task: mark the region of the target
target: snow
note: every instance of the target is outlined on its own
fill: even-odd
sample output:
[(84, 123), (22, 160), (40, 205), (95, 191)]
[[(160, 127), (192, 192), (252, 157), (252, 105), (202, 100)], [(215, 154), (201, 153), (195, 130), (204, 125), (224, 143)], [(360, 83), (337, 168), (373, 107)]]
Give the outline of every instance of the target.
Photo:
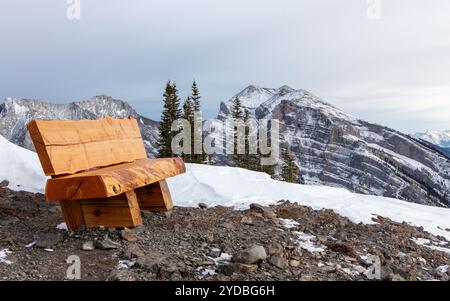
[(316, 237), (312, 235), (307, 234), (303, 232), (293, 232), (297, 237), (298, 238), (297, 243), (301, 248), (307, 250), (307, 251), (312, 253), (319, 252), (323, 252), (325, 247), (321, 246), (316, 246), (313, 241)]
[(12, 264), (12, 262), (6, 259), (8, 255), (9, 254), (13, 253), (7, 249), (2, 249), (4, 250), (0, 250), (0, 264), (3, 263), (8, 264)]
[(289, 229), (291, 229), (296, 227), (300, 224), (294, 220), (290, 219), (280, 219), (281, 225), (286, 228)]
[[(263, 103), (273, 96), (279, 92), (279, 89), (266, 88), (260, 87), (254, 85), (250, 85), (242, 91), (226, 102), (226, 105), (230, 111), (232, 107), (235, 97), (239, 97), (241, 102), (242, 106), (250, 110), (254, 110)], [(279, 88), (282, 89), (283, 87)]]
[(450, 254), (450, 245), (447, 243), (449, 242), (438, 242), (440, 243), (433, 242), (428, 239), (420, 238), (412, 238), (411, 240), (415, 242), (417, 244), (433, 250), (444, 252)]
[(68, 231), (68, 228), (65, 222), (61, 223), (56, 226), (56, 229), (66, 231)]
[(197, 268), (197, 271), (199, 271), (201, 275), (206, 276), (212, 276), (217, 275), (217, 272), (213, 269), (206, 268), (202, 267)]
[(332, 209), (337, 213), (348, 218), (355, 223), (374, 224), (373, 217), (382, 216), (397, 222), (404, 222), (421, 227), (432, 234), (443, 236), (450, 241), (450, 232), (444, 229), (450, 229), (450, 209), (422, 205), (390, 198), (352, 193), (345, 189), (322, 186), (314, 186), (294, 184), (277, 181), (272, 179), (266, 174), (233, 167), (222, 167), (203, 165), (187, 164), (187, 173), (168, 179), (169, 185), (175, 205), (185, 207), (197, 207), (198, 203), (204, 202), (211, 206), (229, 206), (239, 210), (246, 209), (252, 203), (258, 203), (262, 205), (272, 205), (281, 200), (290, 200), (317, 210), (324, 209)]
[(30, 151), (13, 144), (0, 135), (0, 181), (5, 179), (9, 181), (9, 188), (16, 191), (23, 190), (33, 192), (42, 192), (46, 182), (46, 178), (44, 174), (36, 153)]
[(216, 265), (223, 264), (228, 264), (232, 259), (232, 255), (231, 255), (227, 253), (221, 253), (221, 255), (219, 257), (215, 258), (211, 258), (215, 263)]
[(449, 269), (449, 265), (442, 265), (436, 268), (436, 270), (440, 273), (447, 273)]
[[(211, 206), (229, 206), (239, 210), (248, 208), (251, 203), (258, 203), (262, 205), (270, 205), (275, 204), (281, 200), (286, 200), (317, 209), (330, 209), (343, 216), (347, 217), (353, 222), (371, 224), (375, 223), (372, 219), (377, 216), (382, 216), (397, 222), (406, 222), (423, 228), (432, 234), (442, 236), (450, 241), (450, 232), (444, 229), (450, 229), (450, 209), (434, 207), (401, 201), (396, 199), (352, 193), (342, 188), (294, 184), (272, 180), (268, 174), (238, 168), (191, 164), (187, 164), (187, 173), (168, 179), (175, 206), (190, 207), (197, 207), (198, 203), (204, 202)], [(0, 179), (7, 179), (10, 183), (9, 187), (16, 190), (21, 189), (33, 192), (43, 192), (45, 185), (46, 179), (36, 154), (13, 144), (0, 136)]]
[(117, 267), (119, 269), (127, 269), (133, 267), (136, 263), (136, 261), (134, 260), (119, 260)]
[(428, 131), (424, 133), (419, 133), (414, 135), (415, 138), (421, 139), (436, 145), (443, 147), (450, 147), (450, 131)]
[[(215, 265), (219, 265), (223, 264), (226, 265), (230, 264), (230, 263), (232, 259), (232, 255), (231, 255), (227, 253), (221, 253), (221, 255), (220, 256), (215, 258), (209, 257), (208, 258), (214, 261)], [(198, 267), (197, 270), (201, 275), (206, 276), (210, 276), (217, 275), (217, 273), (215, 269), (210, 268), (206, 268), (201, 266), (202, 267)]]
[(351, 276), (355, 277), (360, 275), (360, 273), (356, 271), (354, 271), (349, 268), (342, 268), (342, 271), (346, 273)]

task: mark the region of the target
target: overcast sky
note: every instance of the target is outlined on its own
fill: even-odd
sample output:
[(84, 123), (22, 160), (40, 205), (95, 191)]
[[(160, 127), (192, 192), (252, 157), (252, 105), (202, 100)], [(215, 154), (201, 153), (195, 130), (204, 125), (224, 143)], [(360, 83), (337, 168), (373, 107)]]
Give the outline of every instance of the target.
[(409, 133), (431, 129), (441, 130), (450, 129), (450, 0), (381, 0), (380, 19), (368, 18), (376, 15), (376, 10), (368, 9), (367, 0), (117, 0), (81, 0), (81, 20), (68, 20), (66, 12), (69, 5), (66, 0), (2, 0), (0, 6), (0, 99), (11, 96), (44, 100), (58, 103), (87, 99), (95, 95), (105, 94), (128, 101), (144, 116), (159, 119), (163, 87), (168, 79), (176, 80), (183, 97), (188, 93), (192, 78), (198, 81), (203, 97), (205, 114), (209, 117), (217, 115), (220, 101), (226, 100), (250, 84), (268, 87), (287, 85), (308, 90), (355, 116)]

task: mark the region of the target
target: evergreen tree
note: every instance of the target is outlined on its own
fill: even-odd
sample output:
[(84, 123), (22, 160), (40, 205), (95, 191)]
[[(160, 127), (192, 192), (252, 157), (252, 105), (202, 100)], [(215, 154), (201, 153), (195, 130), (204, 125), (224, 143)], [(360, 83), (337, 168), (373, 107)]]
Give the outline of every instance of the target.
[[(245, 149), (245, 153), (242, 158), (242, 167), (247, 169), (251, 169), (250, 166), (251, 161), (250, 159), (249, 140), (249, 133), (250, 135), (249, 128), (246, 126), (245, 125), (244, 145)], [(250, 112), (247, 110), (249, 109), (244, 109), (244, 113), (243, 120), (244, 124), (247, 125), (247, 121), (248, 121), (250, 117)]]
[(159, 127), (158, 155), (158, 157), (170, 157), (174, 156), (171, 147), (171, 142), (173, 138), (177, 133), (171, 131), (171, 126), (174, 120), (181, 118), (180, 101), (178, 95), (178, 91), (175, 82), (172, 82), (169, 80), (166, 85), (165, 90), (163, 96), (163, 109), (161, 117), (161, 121)]
[(282, 180), (287, 182), (294, 183), (299, 183), (299, 169), (294, 161), (291, 154), (290, 154), (289, 150), (284, 151), (283, 161), (284, 161), (281, 166), (281, 173), (280, 175)]
[(183, 153), (182, 157), (185, 162), (192, 162), (193, 154), (193, 141), (192, 143), (193, 136), (193, 132), (192, 134), (193, 128), (193, 122), (194, 118), (193, 105), (190, 97), (187, 97), (183, 105), (183, 119), (187, 120), (189, 123), (191, 127), (191, 150), (190, 154), (187, 154)]
[(241, 102), (238, 96), (237, 98), (237, 95), (233, 101), (232, 110), (232, 117), (235, 119), (242, 119), (243, 117), (242, 103)]
[(191, 123), (193, 120), (193, 115), (194, 113), (192, 108), (193, 108), (191, 99), (188, 95), (188, 97), (186, 97), (185, 101), (183, 104), (183, 118), (187, 120)]
[[(238, 154), (238, 141), (237, 128), (235, 125), (234, 132), (234, 149), (233, 160), (236, 166), (239, 167), (244, 167), (245, 169), (244, 163), (245, 153), (244, 155), (240, 154)], [(232, 110), (231, 114), (236, 123), (238, 121), (242, 121), (243, 115), (243, 111), (241, 102), (238, 96), (233, 101)]]
[(194, 112), (198, 112), (201, 111), (201, 105), (200, 100), (201, 98), (197, 83), (196, 83), (195, 79), (192, 84), (192, 93), (191, 97), (193, 105), (193, 110)]
[[(201, 113), (201, 97), (198, 86), (195, 80), (194, 80), (192, 84), (191, 100), (192, 106), (192, 110), (193, 114), (196, 113)], [(203, 145), (201, 148), (201, 153), (199, 154), (194, 154), (194, 145), (196, 141), (194, 139), (195, 135), (194, 134), (194, 123), (193, 120), (191, 124), (192, 132), (192, 137), (191, 141), (192, 145), (192, 162), (197, 163), (204, 163), (206, 160), (206, 155), (204, 152)], [(196, 130), (199, 131), (196, 136), (202, 137), (203, 133), (201, 128)], [(201, 143), (201, 141), (197, 141), (197, 143)], [(197, 122), (200, 123), (200, 121)]]

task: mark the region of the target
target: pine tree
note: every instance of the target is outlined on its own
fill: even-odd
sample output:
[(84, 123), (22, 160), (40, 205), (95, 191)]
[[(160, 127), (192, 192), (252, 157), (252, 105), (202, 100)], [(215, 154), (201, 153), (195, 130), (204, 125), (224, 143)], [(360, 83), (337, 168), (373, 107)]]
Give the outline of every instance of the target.
[(294, 161), (291, 154), (290, 154), (289, 150), (284, 151), (283, 161), (284, 161), (282, 165), (281, 166), (281, 173), (280, 175), (282, 180), (287, 182), (294, 183), (299, 183), (299, 169)]
[(243, 117), (242, 103), (241, 102), (238, 96), (237, 98), (237, 95), (233, 101), (232, 112), (232, 117), (237, 120), (238, 119), (242, 119)]
[(193, 145), (192, 141), (193, 137), (192, 130), (193, 132), (193, 119), (194, 121), (193, 105), (190, 97), (188, 96), (185, 100), (184, 104), (183, 105), (183, 119), (187, 120), (189, 123), (191, 127), (191, 146), (190, 144), (191, 149), (190, 154), (187, 154), (183, 153), (182, 157), (185, 162), (192, 162), (192, 159), (194, 155), (193, 152)]
[(243, 168), (250, 169), (250, 163), (249, 144), (249, 128), (246, 126), (248, 121), (250, 117), (250, 112), (247, 110), (249, 109), (244, 109), (243, 120), (245, 126), (244, 141), (244, 146), (245, 152), (243, 156), (242, 157), (242, 161), (241, 163)]
[(178, 95), (178, 91), (175, 82), (172, 82), (169, 80), (166, 85), (164, 94), (163, 95), (163, 109), (161, 117), (161, 121), (159, 127), (158, 155), (158, 157), (170, 157), (174, 156), (171, 147), (171, 142), (173, 138), (177, 133), (171, 131), (171, 126), (174, 120), (181, 118), (180, 101)]
[(198, 112), (201, 111), (201, 105), (200, 100), (201, 98), (197, 83), (196, 83), (195, 79), (192, 84), (192, 93), (191, 97), (193, 105), (193, 110), (194, 112)]
[(188, 95), (185, 100), (183, 104), (183, 119), (185, 119), (189, 121), (191, 123), (193, 120), (193, 113), (194, 113), (192, 109), (192, 102), (190, 97)]
[[(194, 80), (192, 84), (191, 93), (192, 113), (201, 113), (201, 97), (198, 86), (195, 80)], [(196, 141), (194, 139), (195, 135), (194, 134), (194, 130), (197, 130), (201, 132), (196, 134), (200, 137), (202, 137), (202, 129), (194, 129), (194, 124), (193, 120), (191, 124), (192, 132), (192, 140), (191, 138), (192, 147), (191, 145), (193, 155), (192, 156), (192, 162), (197, 163), (204, 163), (206, 160), (206, 155), (202, 146), (201, 150), (201, 154), (194, 154), (194, 145)], [(197, 141), (197, 143), (201, 143), (201, 141)]]
[[(237, 127), (235, 127), (234, 130), (234, 149), (233, 160), (236, 166), (239, 167), (243, 167), (245, 168), (244, 164), (244, 160), (245, 154), (243, 156), (242, 154), (238, 154), (238, 142)], [(233, 101), (232, 110), (231, 114), (233, 119), (236, 121), (234, 122), (242, 121), (243, 115), (243, 111), (241, 102), (238, 96)]]

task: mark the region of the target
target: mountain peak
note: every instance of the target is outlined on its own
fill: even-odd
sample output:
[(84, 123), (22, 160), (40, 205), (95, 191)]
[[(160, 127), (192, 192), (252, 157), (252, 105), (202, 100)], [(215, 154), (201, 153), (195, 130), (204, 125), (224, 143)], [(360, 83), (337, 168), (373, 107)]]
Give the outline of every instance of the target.
[(287, 85), (284, 85), (282, 86), (277, 89), (280, 94), (285, 94), (290, 93), (295, 91), (297, 90)]
[(412, 136), (414, 136), (414, 137), (445, 148), (450, 148), (450, 130), (448, 131), (438, 131), (428, 130), (424, 133), (418, 133)]

